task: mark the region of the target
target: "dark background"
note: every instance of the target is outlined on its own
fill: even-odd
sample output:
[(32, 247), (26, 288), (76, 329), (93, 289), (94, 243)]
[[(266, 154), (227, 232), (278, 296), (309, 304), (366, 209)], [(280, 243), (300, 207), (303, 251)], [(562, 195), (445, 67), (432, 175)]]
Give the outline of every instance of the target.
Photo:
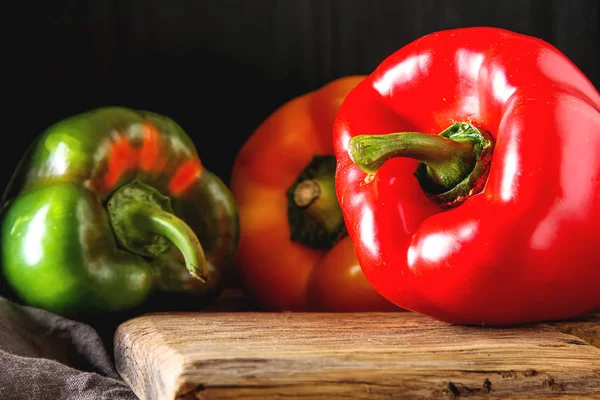
[[(3, 9), (4, 42), (2, 64), (9, 71), (3, 75), (3, 145), (0, 150), (4, 162), (0, 182), (3, 188), (28, 143), (50, 124), (60, 119), (98, 106), (115, 105), (147, 109), (168, 115), (180, 123), (195, 141), (204, 164), (228, 183), (234, 157), (245, 140), (263, 119), (285, 101), (344, 75), (367, 74), (388, 55), (414, 39), (437, 30), (477, 25), (496, 26), (539, 37), (555, 45), (574, 61), (596, 86), (600, 87), (600, 51), (598, 45), (600, 8), (598, 0), (520, 0), (516, 1), (432, 0), (212, 0), (181, 1), (157, 0), (57, 0), (45, 2), (20, 1), (16, 10)], [(216, 140), (225, 138), (223, 145)]]

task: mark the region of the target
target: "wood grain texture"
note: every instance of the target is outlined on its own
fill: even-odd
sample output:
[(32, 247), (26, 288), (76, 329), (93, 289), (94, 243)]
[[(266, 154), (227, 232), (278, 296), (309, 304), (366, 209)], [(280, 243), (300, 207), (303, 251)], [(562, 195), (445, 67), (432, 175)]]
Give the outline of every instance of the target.
[(115, 358), (119, 373), (142, 400), (199, 399), (277, 399), (281, 398), (402, 399), (456, 398), (461, 397), (499, 399), (600, 399), (600, 349), (590, 344), (600, 342), (600, 313), (572, 321), (508, 328), (464, 327), (445, 324), (410, 312), (333, 314), (305, 313), (212, 312), (141, 315), (121, 325), (115, 335)]

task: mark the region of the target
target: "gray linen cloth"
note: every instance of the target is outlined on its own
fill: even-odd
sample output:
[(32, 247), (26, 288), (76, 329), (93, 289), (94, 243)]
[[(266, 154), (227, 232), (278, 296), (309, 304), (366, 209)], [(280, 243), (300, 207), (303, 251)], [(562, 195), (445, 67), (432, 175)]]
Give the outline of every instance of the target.
[(0, 296), (0, 400), (21, 400), (139, 400), (117, 373), (106, 343), (92, 326), (82, 322), (71, 320), (43, 310), (21, 305)]

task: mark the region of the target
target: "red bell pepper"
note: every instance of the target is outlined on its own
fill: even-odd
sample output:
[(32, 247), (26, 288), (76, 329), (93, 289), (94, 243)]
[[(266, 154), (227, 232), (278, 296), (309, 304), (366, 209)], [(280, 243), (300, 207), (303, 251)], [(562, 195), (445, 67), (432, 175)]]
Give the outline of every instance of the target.
[(336, 192), (360, 264), (366, 276), (378, 292), (398, 306), (447, 322), (461, 324), (507, 325), (573, 317), (600, 308), (600, 250), (598, 246), (600, 218), (600, 93), (574, 63), (551, 44), (533, 37), (489, 26), (441, 31), (424, 36), (391, 54), (347, 96), (337, 115), (333, 133), (336, 159)]

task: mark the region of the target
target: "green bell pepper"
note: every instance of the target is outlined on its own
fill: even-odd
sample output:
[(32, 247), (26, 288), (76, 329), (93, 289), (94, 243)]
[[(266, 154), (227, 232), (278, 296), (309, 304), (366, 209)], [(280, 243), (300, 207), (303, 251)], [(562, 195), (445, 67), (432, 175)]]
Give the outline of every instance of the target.
[(71, 117), (52, 125), (36, 139), (17, 168), (3, 195), (1, 228), (2, 274), (6, 284), (24, 303), (65, 315), (73, 315), (90, 312), (119, 312), (138, 307), (157, 294), (192, 295), (199, 306), (220, 291), (231, 266), (239, 239), (237, 207), (229, 190), (217, 176), (203, 167), (191, 139), (178, 124), (169, 118), (151, 112), (115, 107), (105, 107)]

